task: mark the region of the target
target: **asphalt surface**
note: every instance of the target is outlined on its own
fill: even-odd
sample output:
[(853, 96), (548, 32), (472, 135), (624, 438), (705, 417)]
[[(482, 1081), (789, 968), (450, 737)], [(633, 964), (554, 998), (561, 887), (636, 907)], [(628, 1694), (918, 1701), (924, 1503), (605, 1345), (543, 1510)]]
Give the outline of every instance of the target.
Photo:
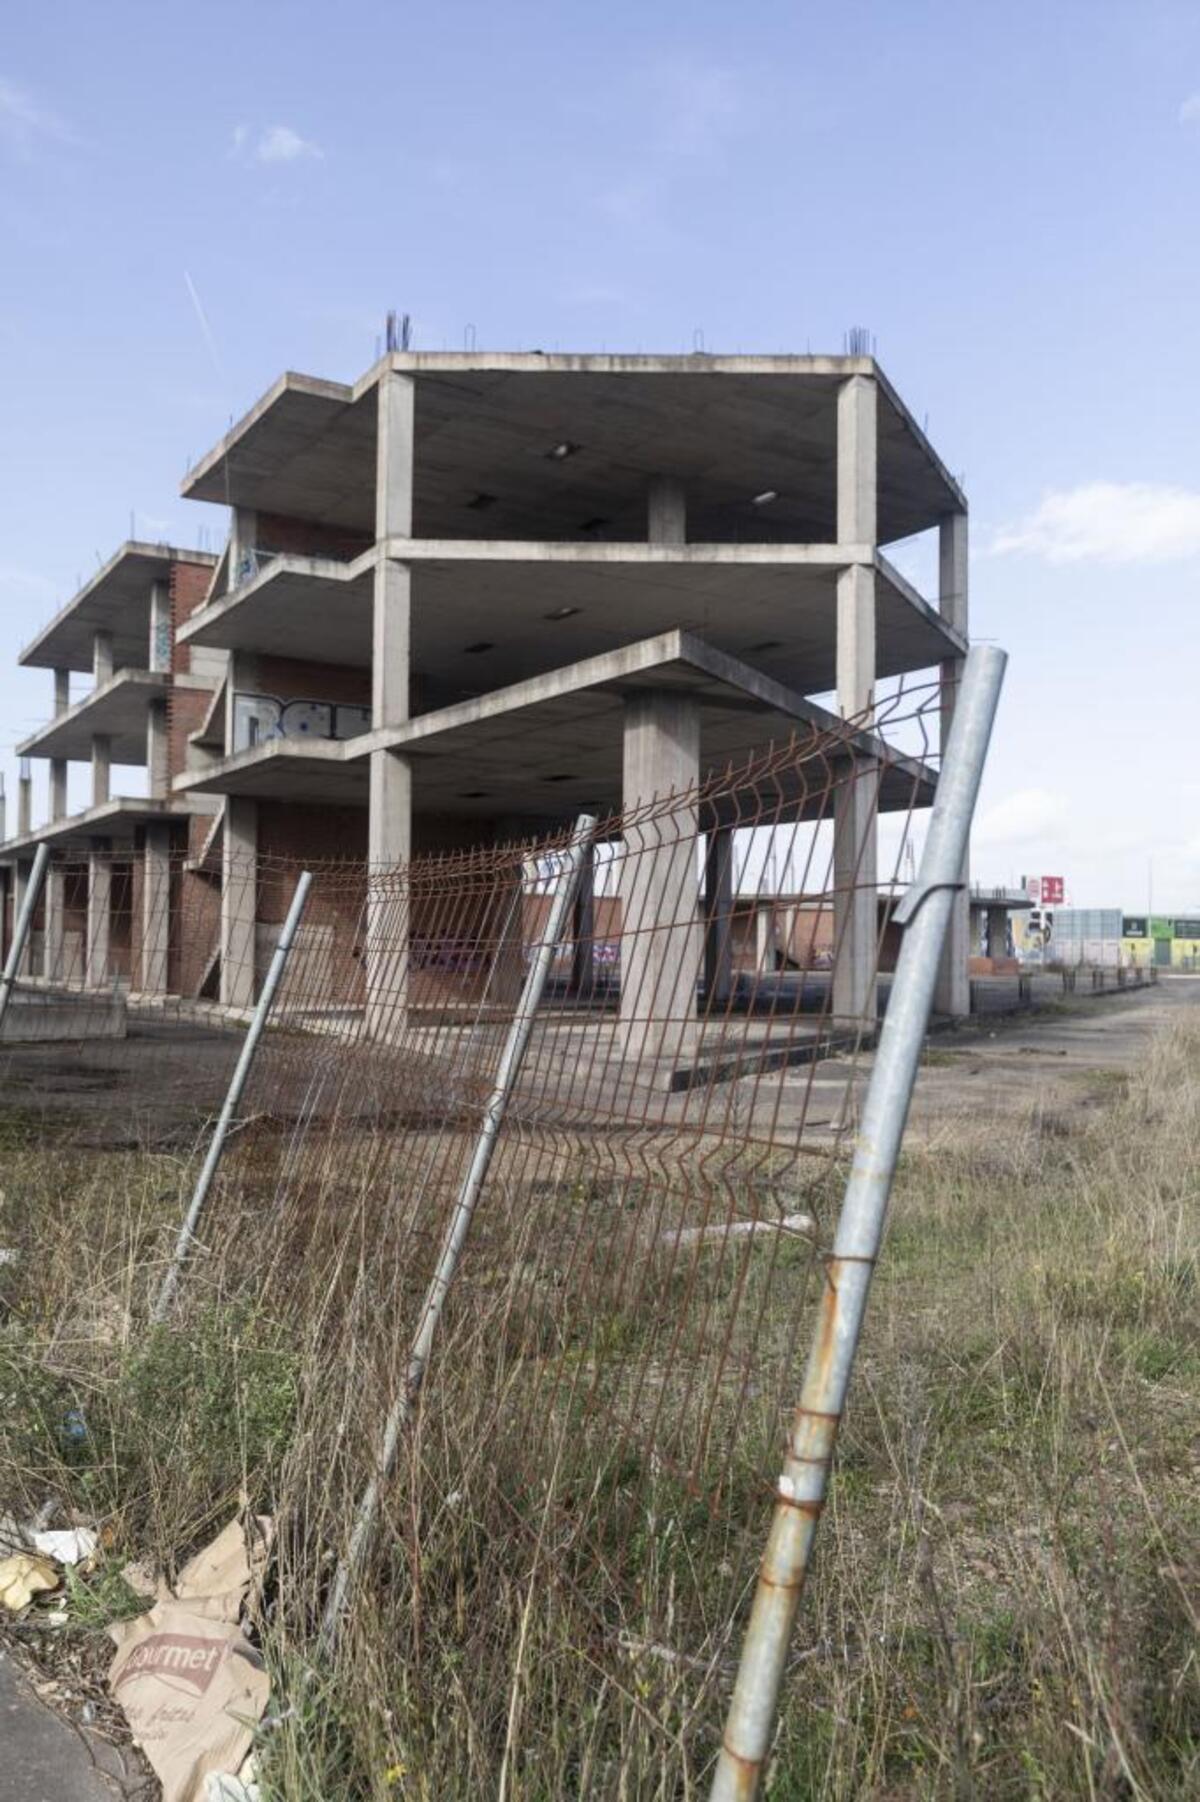
[(146, 1784), (139, 1778), (126, 1776), (126, 1760), (114, 1745), (64, 1720), (43, 1702), (8, 1652), (0, 1647), (0, 1802), (112, 1802), (146, 1794)]

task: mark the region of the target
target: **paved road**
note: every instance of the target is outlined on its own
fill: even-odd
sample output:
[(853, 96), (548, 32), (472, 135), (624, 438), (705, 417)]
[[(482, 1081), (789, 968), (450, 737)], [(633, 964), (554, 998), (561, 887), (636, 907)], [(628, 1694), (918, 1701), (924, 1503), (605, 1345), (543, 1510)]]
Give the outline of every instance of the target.
[(96, 1736), (85, 1733), (58, 1716), (37, 1697), (27, 1678), (4, 1649), (0, 1647), (0, 1802), (112, 1802), (147, 1792), (142, 1779), (123, 1780), (125, 1762), (118, 1750)]

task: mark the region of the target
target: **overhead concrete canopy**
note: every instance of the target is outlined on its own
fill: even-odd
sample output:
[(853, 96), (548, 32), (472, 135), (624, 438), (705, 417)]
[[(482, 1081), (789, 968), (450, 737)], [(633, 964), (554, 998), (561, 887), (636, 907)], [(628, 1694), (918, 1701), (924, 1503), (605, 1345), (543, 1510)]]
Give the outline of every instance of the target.
[(204, 552), (128, 540), (19, 655), (21, 665), (91, 672), (94, 664), (94, 635), (99, 629), (113, 634), (113, 658), (115, 667), (143, 668), (148, 664), (151, 593), (153, 582), (169, 580), (171, 563), (180, 562), (214, 568), (217, 556)]
[[(855, 547), (521, 543), (391, 540), (389, 546), (412, 570), (411, 656), (415, 675), (456, 694), (482, 693), (540, 667), (551, 668), (670, 628), (695, 629), (708, 641), (801, 692), (824, 693), (836, 683), (837, 579)], [(371, 583), (375, 552), (348, 564), (282, 556), (246, 586), (193, 615), (178, 633), (182, 641), (364, 668), (370, 666), (372, 639)], [(880, 680), (965, 654), (965, 643), (885, 559), (855, 548), (878, 569), (876, 662)]]
[(112, 762), (138, 766), (147, 763), (147, 717), (151, 703), (164, 697), (168, 684), (168, 673), (137, 669), (121, 669), (107, 682), (24, 740), (17, 748), (17, 754), (85, 761), (91, 755), (93, 735), (109, 738)]
[(186, 798), (175, 800), (156, 798), (121, 797), (74, 815), (48, 823), (27, 834), (12, 838), (0, 845), (0, 861), (7, 862), (32, 856), (38, 845), (45, 843), (58, 851), (78, 848), (82, 854), (98, 840), (110, 841), (114, 847), (132, 845), (139, 827), (158, 822), (189, 819), (193, 811)]
[[(672, 631), (486, 695), (341, 744), (276, 740), (242, 753), (207, 771), (175, 779), (175, 792), (236, 794), (268, 799), (366, 805), (370, 754), (381, 749), (402, 752), (412, 762), (414, 812), (470, 819), (517, 819), (557, 825), (585, 808), (614, 813), (622, 806), (624, 702), (627, 696), (647, 689), (690, 692), (699, 704), (701, 774), (735, 768), (771, 745), (820, 734), (821, 753), (812, 757), (782, 804), (804, 819), (826, 812), (829, 772), (854, 753), (884, 758), (881, 804), (886, 811), (931, 805), (936, 777), (927, 765), (886, 748), (872, 733), (855, 730), (814, 704), (685, 632)], [(735, 824), (755, 802), (745, 794), (724, 806), (721, 818)], [(779, 811), (778, 784), (772, 784), (770, 806)]]
[(826, 542), (835, 536), (837, 391), (847, 376), (871, 375), (879, 380), (879, 540), (884, 543), (927, 529), (946, 512), (966, 507), (962, 494), (873, 358), (802, 356), (629, 356), (419, 352), (387, 357), (352, 386), (287, 373), (184, 479), (184, 496), (374, 532), (377, 381), (388, 367), (415, 379), (414, 532), (424, 537), (597, 538), (617, 540), (645, 537), (647, 484), (659, 474), (681, 478), (687, 490), (688, 537), (703, 541)]

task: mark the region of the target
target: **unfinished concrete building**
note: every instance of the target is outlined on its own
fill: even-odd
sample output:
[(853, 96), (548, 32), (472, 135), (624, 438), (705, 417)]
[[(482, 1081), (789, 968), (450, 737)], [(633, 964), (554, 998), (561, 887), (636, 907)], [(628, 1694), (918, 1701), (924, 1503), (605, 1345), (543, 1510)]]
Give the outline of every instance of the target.
[[(209, 600), (178, 626), (180, 644), (228, 658), (224, 702), (172, 794), (222, 805), (223, 900), (219, 952), (221, 1000), (247, 1007), (276, 923), (264, 917), (260, 885), (234, 878), (259, 856), (352, 854), (381, 866), (420, 852), (559, 828), (582, 810), (627, 809), (823, 716), (810, 697), (835, 692), (839, 714), (868, 722), (877, 682), (915, 670), (942, 669), (944, 726), (967, 641), (967, 510), (963, 495), (873, 358), (563, 355), (391, 353), (351, 386), (287, 373), (185, 479), (185, 496), (231, 506), (230, 540)], [(860, 742), (862, 781), (848, 785), (834, 827), (839, 943), (833, 1010), (851, 1019), (872, 1013), (878, 920), (873, 886), (876, 800), (869, 733)], [(702, 902), (686, 859), (676, 874), (682, 911), (698, 915), (680, 980), (702, 985), (706, 913), (711, 983), (715, 924), (731, 905), (730, 859), (715, 831)], [(928, 530), (940, 534), (938, 595), (925, 599), (884, 556), (880, 547)], [(948, 1014), (967, 1011), (968, 918), (963, 895), (945, 962), (938, 1005)], [(365, 945), (366, 984), (415, 984), (420, 962), (375, 971)]]
[[(840, 783), (833, 835), (836, 958), (830, 1011), (851, 1021), (874, 1015), (879, 924), (875, 846), (877, 811), (930, 802), (937, 777), (923, 764), (881, 777), (872, 711), (877, 683), (916, 671), (941, 672), (944, 732), (967, 639), (967, 519), (965, 497), (871, 357), (637, 357), (390, 353), (353, 386), (286, 374), (185, 479), (184, 495), (230, 507), (230, 535), (222, 557), (130, 543), (72, 600), (21, 657), (55, 672), (55, 717), (19, 750), (51, 761), (51, 818), (35, 830), (24, 780), (18, 831), (0, 850), (21, 889), (39, 841), (57, 854), (30, 968), (48, 980), (125, 981), (134, 992), (211, 999), (235, 1014), (253, 1004), (287, 900), (263, 869), (333, 857), (381, 867), (424, 853), (560, 830), (580, 812), (625, 812), (808, 727), (837, 725), (812, 697), (835, 694), (837, 714), (860, 723), (845, 745), (856, 780)], [(707, 827), (704, 882), (687, 855), (657, 868), (680, 930), (626, 945), (625, 960), (670, 959), (677, 994), (717, 994), (733, 980), (734, 824)], [(418, 1008), (437, 988), (412, 946), (372, 944), (369, 925), (336, 1002), (366, 1011), (379, 992)], [(940, 539), (938, 595), (924, 598), (880, 549), (927, 531)], [(947, 1014), (967, 1011), (968, 911), (961, 897), (937, 1002)], [(65, 769), (72, 758), (91, 764), (91, 805), (69, 817)], [(109, 769), (130, 762), (149, 767), (147, 796), (113, 797)], [(619, 980), (622, 1015), (659, 985), (626, 967)], [(70, 672), (90, 672), (93, 691), (71, 706)], [(649, 1023), (625, 1022), (644, 1051)]]
[[(172, 794), (172, 779), (186, 768), (189, 735), (204, 719), (223, 674), (224, 654), (194, 651), (178, 642), (178, 626), (207, 596), (218, 558), (209, 553), (127, 541), (20, 654), (20, 664), (53, 671), (53, 716), (16, 748), (22, 760), (16, 833), (0, 847), (0, 856), (13, 874), (8, 925), (21, 902), (38, 845), (46, 842), (53, 856), (22, 973), (53, 983), (102, 987), (116, 980), (136, 991), (160, 995), (177, 989), (184, 974), (170, 940), (171, 884), (177, 882), (193, 823), (210, 830), (218, 803)], [(49, 761), (49, 817), (33, 826), (32, 762)], [(90, 793), (86, 807), (72, 814), (68, 804), (68, 771), (72, 761), (90, 766)], [(127, 796), (112, 793), (112, 770), (120, 765), (145, 767), (145, 793)], [(71, 679), (76, 672), (92, 679), (88, 693), (72, 702)]]

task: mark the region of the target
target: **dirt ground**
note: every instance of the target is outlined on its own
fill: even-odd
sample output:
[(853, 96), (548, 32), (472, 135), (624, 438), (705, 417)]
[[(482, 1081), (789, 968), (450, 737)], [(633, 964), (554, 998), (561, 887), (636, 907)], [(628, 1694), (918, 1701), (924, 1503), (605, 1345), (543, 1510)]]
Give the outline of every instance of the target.
[[(1200, 1017), (1200, 976), (1169, 975), (1153, 986), (1110, 995), (1062, 997), (1023, 1014), (983, 1018), (929, 1036), (907, 1129), (908, 1141), (935, 1139), (951, 1123), (970, 1119), (975, 1129), (991, 1121), (998, 1127), (1027, 1116), (1031, 1101), (1057, 1113), (1093, 1107), (1107, 1077), (1128, 1073), (1142, 1059), (1156, 1034), (1176, 1021)], [(802, 1068), (784, 1073), (780, 1124), (803, 1125), (807, 1139), (846, 1132), (848, 1088), (860, 1106), (874, 1059), (864, 1052), (854, 1060), (829, 1060), (812, 1072)], [(760, 1085), (759, 1104), (765, 1102), (766, 1083)]]

